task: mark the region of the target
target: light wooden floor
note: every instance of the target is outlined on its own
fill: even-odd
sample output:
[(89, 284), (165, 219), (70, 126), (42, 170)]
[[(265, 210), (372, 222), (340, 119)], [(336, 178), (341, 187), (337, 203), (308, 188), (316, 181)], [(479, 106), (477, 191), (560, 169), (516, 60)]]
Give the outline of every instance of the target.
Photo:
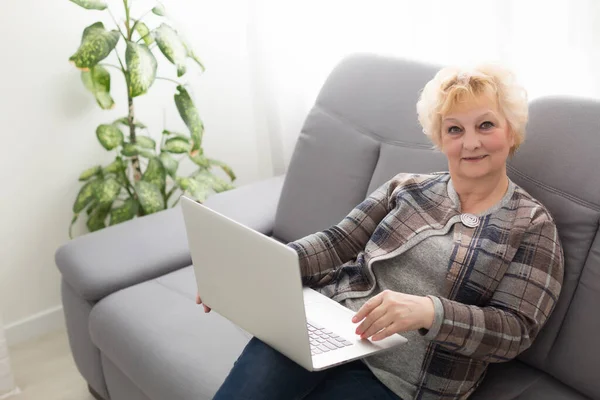
[(22, 393), (16, 396), (10, 397), (9, 400), (94, 400), (87, 390), (87, 385), (77, 370), (70, 352), (66, 331), (62, 330), (31, 341), (19, 344), (10, 348), (9, 352), (17, 386), (21, 389)]

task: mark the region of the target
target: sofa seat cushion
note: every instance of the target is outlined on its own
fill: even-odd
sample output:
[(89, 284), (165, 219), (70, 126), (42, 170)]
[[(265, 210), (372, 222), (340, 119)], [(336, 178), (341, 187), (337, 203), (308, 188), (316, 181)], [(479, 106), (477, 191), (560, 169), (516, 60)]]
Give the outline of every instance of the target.
[(251, 336), (215, 312), (205, 315), (201, 306), (195, 305), (196, 285), (193, 270), (191, 266), (116, 292), (100, 301), (91, 311), (89, 328), (92, 340), (105, 356), (151, 399), (156, 400), (168, 399), (195, 400), (212, 398)]
[(571, 388), (549, 375), (537, 369), (531, 367), (519, 361), (512, 361), (507, 363), (495, 364), (490, 365), (483, 383), (478, 389), (470, 398), (473, 400), (538, 400), (542, 399), (555, 400), (590, 400), (589, 398)]

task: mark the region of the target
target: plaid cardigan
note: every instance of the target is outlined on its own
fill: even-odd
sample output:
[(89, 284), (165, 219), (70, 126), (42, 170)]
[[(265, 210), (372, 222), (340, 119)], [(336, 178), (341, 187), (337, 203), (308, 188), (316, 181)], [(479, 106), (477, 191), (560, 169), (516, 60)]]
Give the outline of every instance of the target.
[(425, 175), (399, 174), (376, 190), (337, 225), (287, 244), (298, 252), (303, 284), (320, 288), (320, 292), (337, 301), (347, 298), (369, 296), (376, 286), (371, 264), (380, 260), (397, 256), (423, 240), (429, 230), (449, 229), (456, 223), (453, 234), (454, 243), (441, 300), (444, 316), (440, 327), (432, 336), (421, 369), (420, 378), (415, 399), (467, 399), (482, 381), (489, 362), (507, 362), (529, 347), (553, 310), (560, 292), (563, 278), (563, 254), (555, 223), (545, 207), (517, 185), (509, 204), (482, 218), (478, 227), (470, 228), (460, 223), (460, 213), (448, 195), (447, 184), (450, 178), (447, 172)]

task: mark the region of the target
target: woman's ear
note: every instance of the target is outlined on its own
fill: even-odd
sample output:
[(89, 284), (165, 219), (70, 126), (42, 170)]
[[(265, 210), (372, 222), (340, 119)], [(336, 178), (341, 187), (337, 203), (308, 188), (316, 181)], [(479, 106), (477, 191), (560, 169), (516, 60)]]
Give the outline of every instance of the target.
[(516, 138), (514, 132), (510, 123), (507, 123), (507, 131), (510, 148), (513, 149), (515, 146), (516, 142)]

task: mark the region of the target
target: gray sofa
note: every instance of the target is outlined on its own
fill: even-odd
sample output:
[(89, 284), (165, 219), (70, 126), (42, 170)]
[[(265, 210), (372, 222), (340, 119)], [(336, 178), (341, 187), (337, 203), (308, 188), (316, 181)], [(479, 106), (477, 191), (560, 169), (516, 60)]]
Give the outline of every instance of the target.
[[(175, 208), (80, 237), (62, 246), (56, 253), (56, 263), (62, 274), (62, 296), (70, 344), (77, 367), (96, 397), (108, 400), (197, 400), (212, 398), (250, 336), (214, 312), (207, 315), (194, 303), (196, 288), (180, 208)], [(286, 242), (334, 225), (378, 186), (399, 172), (428, 172), (448, 169), (443, 156), (433, 151), (417, 122), (415, 107), (419, 91), (439, 67), (372, 55), (356, 55), (343, 60), (328, 78), (302, 129), (287, 174), (213, 196), (205, 204), (261, 232)], [(600, 399), (600, 206), (600, 102), (567, 98), (546, 98), (531, 102), (528, 139), (509, 164), (510, 178), (547, 206), (557, 221), (566, 257), (566, 271), (562, 293), (554, 313), (532, 347), (511, 362), (491, 366), (485, 380), (472, 399), (522, 400)]]

